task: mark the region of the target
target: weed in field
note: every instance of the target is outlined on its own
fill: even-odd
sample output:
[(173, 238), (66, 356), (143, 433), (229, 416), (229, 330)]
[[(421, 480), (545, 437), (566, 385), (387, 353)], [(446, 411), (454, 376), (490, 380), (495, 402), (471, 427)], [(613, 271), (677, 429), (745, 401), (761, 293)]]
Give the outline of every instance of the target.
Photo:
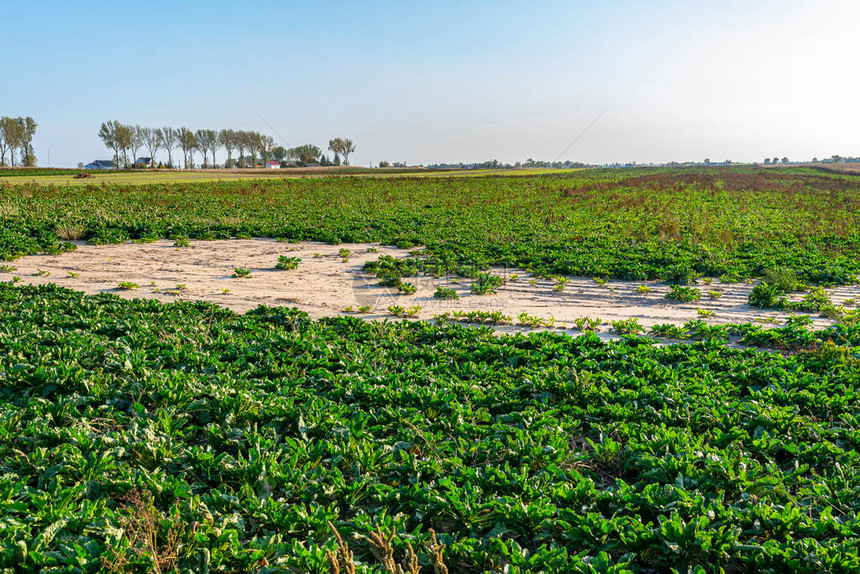
[(831, 305), (823, 305), (819, 310), (820, 316), (830, 319), (834, 320), (838, 320), (842, 319), (846, 312), (843, 306)]
[(530, 315), (524, 311), (517, 316), (520, 324), (528, 326), (533, 328), (545, 326), (544, 320), (537, 316)]
[(221, 291), (222, 295), (228, 295), (231, 293), (231, 289), (227, 288), (223, 288), (219, 291)]
[(5, 273), (12, 273), (18, 270), (17, 269), (17, 268), (13, 266), (6, 264), (2, 264), (4, 265), (0, 265), (0, 272)]
[(748, 297), (748, 304), (754, 307), (761, 308), (780, 308), (786, 306), (787, 300), (784, 296), (784, 292), (777, 285), (773, 285), (766, 282), (761, 282), (754, 287)]
[(11, 280), (11, 283), (17, 283), (23, 281), (23, 279), (19, 276), (13, 276)]
[(703, 318), (711, 318), (715, 316), (716, 312), (712, 310), (702, 309), (697, 309), (697, 313), (698, 317)]
[[(504, 314), (501, 310), (487, 311), (478, 310), (472, 311), (456, 310), (451, 313), (452, 318), (460, 322), (473, 323), (504, 324), (512, 324), (513, 318)], [(445, 313), (441, 317), (447, 318), (449, 313)]]
[(237, 278), (251, 278), (251, 271), (245, 268), (235, 268), (232, 277)]
[(358, 306), (357, 311), (358, 313), (363, 314), (369, 313), (371, 310), (371, 306), (368, 305)]
[(50, 276), (51, 272), (47, 270), (37, 269), (37, 270), (34, 274), (34, 276)]
[(129, 281), (125, 281), (123, 282), (119, 282), (118, 284), (118, 288), (122, 290), (131, 290), (136, 289), (139, 287), (137, 283)]
[(501, 277), (487, 273), (478, 273), (476, 276), (476, 281), (471, 286), (471, 291), (476, 294), (480, 295), (489, 294), (495, 294), (498, 288), (502, 285), (503, 281)]
[(635, 290), (639, 293), (644, 293), (642, 294), (650, 293), (653, 289), (647, 285), (641, 284)]
[(708, 295), (712, 300), (716, 300), (720, 299), (723, 295), (724, 294), (720, 291), (716, 290), (708, 290)]
[(786, 326), (793, 327), (804, 327), (811, 326), (813, 322), (810, 316), (806, 315), (792, 315), (785, 318), (784, 322)]
[(684, 326), (680, 326), (673, 324), (658, 324), (652, 326), (649, 332), (652, 336), (660, 338), (667, 338), (681, 340), (688, 339), (690, 336), (688, 327)]
[(71, 278), (76, 278), (80, 276), (80, 272), (67, 271), (68, 276)]
[(453, 289), (443, 287), (439, 286), (433, 296), (438, 299), (449, 300), (455, 300), (459, 299), (458, 293)]
[(784, 267), (777, 267), (766, 270), (763, 274), (763, 282), (764, 282), (776, 287), (782, 294), (789, 293), (803, 289), (803, 285), (798, 279), (796, 274), (792, 269)]
[(405, 295), (413, 295), (417, 292), (417, 288), (414, 284), (406, 282), (401, 282), (396, 286), (399, 292)]
[(557, 278), (556, 283), (553, 288), (555, 291), (559, 291), (559, 292), (563, 291), (565, 287), (569, 281), (569, 278), (565, 277), (561, 277)]
[(838, 320), (839, 324), (852, 329), (855, 328), (860, 327), (860, 311), (856, 310), (851, 311), (846, 311), (840, 316)]
[(607, 281), (607, 279), (603, 277), (600, 277), (596, 276), (592, 278), (595, 283), (602, 286), (606, 285)]
[(175, 236), (173, 247), (178, 248), (184, 248), (190, 246), (190, 239), (186, 236)]
[(599, 327), (603, 322), (601, 318), (593, 318), (586, 316), (574, 319), (574, 325), (576, 330), (583, 331), (597, 331)]
[(638, 318), (633, 317), (628, 319), (611, 321), (611, 325), (615, 331), (621, 334), (636, 334), (644, 332), (644, 328), (639, 321)]
[(350, 249), (344, 248), (340, 248), (338, 252), (339, 256), (343, 259), (347, 259), (350, 257), (350, 253), (351, 253)]
[(516, 274), (511, 274), (508, 279), (508, 281), (513, 282), (517, 281), (518, 277), (518, 275)]
[(83, 239), (85, 235), (86, 231), (84, 227), (79, 225), (73, 225), (65, 224), (59, 226), (54, 230), (58, 238), (65, 241), (74, 241)]
[(826, 307), (832, 306), (832, 301), (829, 295), (823, 287), (816, 287), (809, 292), (796, 307), (801, 310), (820, 311)]
[(685, 302), (693, 302), (701, 299), (701, 292), (699, 289), (692, 287), (686, 287), (678, 285), (672, 285), (669, 293), (666, 294), (665, 299), (674, 301)]
[(151, 572), (160, 574), (172, 571), (178, 559), (182, 528), (178, 508), (166, 520), (155, 506), (153, 495), (147, 491), (141, 491), (135, 488), (125, 497), (124, 502), (120, 507), (120, 538), (115, 542), (110, 543), (100, 562), (107, 572), (116, 573), (137, 571), (142, 563), (148, 565)]
[(685, 265), (676, 265), (668, 267), (664, 270), (663, 277), (670, 285), (686, 285), (695, 284), (700, 275), (700, 274), (690, 267)]
[(297, 257), (293, 257), (281, 255), (278, 259), (278, 261), (275, 267), (282, 270), (289, 270), (296, 269), (301, 261), (301, 259)]

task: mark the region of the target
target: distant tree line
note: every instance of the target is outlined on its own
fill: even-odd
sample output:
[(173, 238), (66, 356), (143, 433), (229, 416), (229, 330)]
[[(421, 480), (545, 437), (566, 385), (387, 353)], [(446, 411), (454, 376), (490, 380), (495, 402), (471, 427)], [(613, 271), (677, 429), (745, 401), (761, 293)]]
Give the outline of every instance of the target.
[[(582, 168), (587, 167), (587, 164), (567, 160), (563, 162), (555, 161), (554, 162), (537, 160), (530, 158), (523, 162), (517, 162), (513, 164), (500, 162), (495, 159), (482, 162), (464, 163), (444, 163), (428, 165), (427, 168), (439, 169), (450, 168), (473, 169), (501, 169), (530, 168), (544, 168), (563, 169)], [(385, 162), (380, 162), (380, 167), (405, 167), (405, 163), (400, 163), (396, 162), (392, 164)]]
[[(32, 140), (36, 132), (37, 124), (32, 117), (19, 117), (15, 118), (4, 116), (0, 118), (0, 166), (15, 165), (16, 150), (18, 153), (19, 165), (31, 167), (36, 165), (36, 158), (32, 144)], [(9, 156), (9, 163), (5, 162), (7, 152)]]
[[(816, 157), (812, 158), (811, 163), (851, 163), (860, 162), (860, 157), (845, 157), (835, 154), (828, 158), (820, 159)], [(786, 156), (780, 160), (776, 157), (772, 158), (765, 158), (763, 162), (765, 164), (774, 164), (781, 163), (786, 164), (791, 163)]]
[(181, 151), (183, 168), (195, 168), (195, 154), (199, 154), (203, 161), (199, 165), (203, 168), (218, 167), (217, 153), (223, 149), (227, 154), (223, 165), (228, 168), (256, 167), (260, 161), (263, 165), (274, 159), (279, 162), (290, 161), (304, 165), (315, 163), (326, 165), (340, 165), (340, 156), (344, 156), (344, 163), (348, 165), (348, 157), (356, 148), (350, 139), (335, 138), (329, 142), (329, 149), (335, 153), (335, 161), (328, 162), (319, 147), (309, 144), (288, 149), (276, 145), (272, 137), (252, 131), (225, 129), (218, 130), (200, 129), (193, 131), (185, 127), (175, 128), (170, 127), (152, 128), (123, 124), (118, 121), (109, 121), (100, 125), (99, 136), (105, 146), (113, 151), (116, 163), (125, 167), (149, 167), (138, 163), (138, 151), (145, 149), (153, 163), (159, 151), (167, 152), (167, 167), (174, 168), (173, 151)]

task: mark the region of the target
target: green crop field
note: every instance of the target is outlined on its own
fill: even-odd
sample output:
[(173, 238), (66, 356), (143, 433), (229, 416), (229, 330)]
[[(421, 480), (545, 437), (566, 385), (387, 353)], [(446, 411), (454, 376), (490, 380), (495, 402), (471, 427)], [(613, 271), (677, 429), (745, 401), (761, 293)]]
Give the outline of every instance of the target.
[[(4, 572), (393, 572), (406, 559), (405, 572), (634, 572), (860, 572), (860, 326), (856, 312), (841, 312), (828, 330), (812, 330), (801, 316), (780, 327), (696, 325), (688, 343), (665, 345), (632, 334), (612, 342), (548, 332), (512, 335), (445, 322), (365, 322), (353, 316), (312, 320), (296, 309), (261, 307), (243, 315), (206, 303), (124, 300), (112, 295), (88, 296), (54, 286), (22, 287), (0, 282), (0, 569)], [(331, 177), (272, 180), (83, 185), (0, 185), (0, 256), (9, 261), (26, 254), (74, 249), (73, 239), (99, 244), (154, 238), (272, 237), (333, 243), (378, 242), (412, 248), (408, 260), (380, 258), (366, 267), (386, 282), (422, 273), (476, 275), (491, 265), (512, 265), (546, 276), (578, 275), (672, 282), (680, 296), (702, 277), (765, 278), (757, 297), (774, 306), (785, 291), (809, 289), (804, 305), (817, 312), (829, 309), (813, 286), (854, 283), (860, 270), (860, 177), (804, 169), (744, 169), (604, 170), (497, 177)], [(728, 343), (728, 333), (739, 336), (746, 349)], [(680, 339), (667, 324), (656, 331)]]
[(851, 283), (860, 268), (860, 177), (835, 175), (803, 169), (787, 170), (724, 169), (720, 170), (596, 170), (557, 175), (491, 177), (328, 178), (84, 186), (12, 186), (0, 189), (0, 257), (9, 259), (23, 254), (64, 249), (63, 239), (85, 239), (97, 244), (156, 237), (220, 238), (261, 236), (329, 242), (378, 242), (427, 248), (423, 265), (445, 270), (492, 265), (518, 266), (543, 274), (613, 277), (632, 280), (662, 278), (683, 283), (698, 275), (739, 279), (759, 276), (773, 267), (791, 267), (805, 283)]

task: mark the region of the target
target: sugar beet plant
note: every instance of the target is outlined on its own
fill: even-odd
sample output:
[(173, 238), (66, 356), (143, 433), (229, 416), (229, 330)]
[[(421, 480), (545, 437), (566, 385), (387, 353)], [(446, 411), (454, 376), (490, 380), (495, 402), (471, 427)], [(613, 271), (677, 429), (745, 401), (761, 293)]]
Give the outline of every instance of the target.
[(290, 270), (297, 269), (301, 261), (299, 257), (292, 256), (288, 256), (280, 255), (275, 267), (282, 270)]
[[(296, 310), (261, 307), (244, 315), (203, 303), (125, 300), (113, 295), (87, 296), (53, 286), (22, 288), (0, 283), (0, 566), (8, 571), (96, 572), (104, 564), (122, 564), (138, 572), (154, 571), (156, 563), (184, 572), (329, 572), (329, 556), (351, 553), (356, 572), (378, 572), (382, 532), (397, 560), (414, 549), (416, 563), (427, 573), (439, 547), (450, 572), (807, 572), (851, 572), (860, 569), (858, 402), (860, 398), (860, 327), (831, 328), (789, 355), (735, 349), (715, 340), (664, 347), (631, 335), (622, 341), (604, 342), (591, 333), (575, 339), (551, 332), (501, 337), (488, 328), (418, 322), (369, 323), (349, 316), (313, 321)], [(800, 337), (806, 327), (798, 321), (781, 329), (781, 337)], [(702, 323), (688, 326), (687, 333), (710, 328)]]

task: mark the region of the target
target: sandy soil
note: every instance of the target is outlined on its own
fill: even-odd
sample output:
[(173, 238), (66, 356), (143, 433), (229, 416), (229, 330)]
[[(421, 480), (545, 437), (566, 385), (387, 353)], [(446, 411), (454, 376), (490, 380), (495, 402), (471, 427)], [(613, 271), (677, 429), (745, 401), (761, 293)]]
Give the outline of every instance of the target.
[[(176, 248), (167, 240), (144, 244), (131, 243), (105, 246), (79, 245), (76, 251), (60, 255), (27, 256), (10, 263), (16, 270), (0, 274), (0, 281), (20, 277), (20, 284), (52, 283), (89, 293), (111, 292), (127, 298), (156, 298), (163, 301), (205, 300), (243, 312), (261, 305), (298, 307), (316, 318), (340, 314), (347, 308), (370, 307), (362, 316), (374, 320), (391, 317), (388, 306), (421, 307), (418, 318), (428, 319), (448, 311), (499, 310), (514, 318), (523, 313), (542, 318), (554, 317), (556, 326), (571, 326), (575, 318), (587, 316), (609, 321), (636, 317), (645, 327), (662, 323), (680, 324), (699, 317), (698, 309), (713, 311), (714, 315), (706, 319), (709, 323), (739, 323), (783, 319), (788, 313), (756, 309), (745, 304), (753, 284), (700, 283), (703, 299), (694, 303), (676, 303), (664, 298), (670, 287), (660, 282), (635, 283), (611, 281), (602, 286), (590, 278), (571, 278), (562, 291), (555, 290), (555, 281), (536, 279), (519, 269), (493, 270), (509, 279), (495, 294), (477, 295), (470, 292), (470, 279), (419, 277), (407, 279), (418, 287), (416, 295), (402, 295), (392, 288), (378, 286), (376, 278), (361, 272), (364, 263), (384, 255), (407, 257), (407, 250), (369, 244), (329, 245), (314, 243), (287, 243), (269, 239), (193, 241), (189, 247)], [(847, 299), (860, 299), (860, 285), (831, 289), (833, 302), (840, 305)], [(278, 255), (296, 256), (302, 260), (297, 270), (276, 270)], [(432, 297), (438, 286), (456, 289), (461, 299), (445, 301)], [(234, 268), (250, 269), (251, 278), (233, 278)], [(137, 288), (125, 290), (118, 287), (119, 282), (137, 283)], [(824, 327), (832, 322), (814, 317), (815, 327)], [(717, 300), (708, 296), (709, 291), (722, 293)], [(651, 289), (648, 293), (637, 290), (643, 283)], [(505, 327), (503, 331), (523, 330), (518, 327)], [(339, 251), (349, 249), (346, 261)]]

